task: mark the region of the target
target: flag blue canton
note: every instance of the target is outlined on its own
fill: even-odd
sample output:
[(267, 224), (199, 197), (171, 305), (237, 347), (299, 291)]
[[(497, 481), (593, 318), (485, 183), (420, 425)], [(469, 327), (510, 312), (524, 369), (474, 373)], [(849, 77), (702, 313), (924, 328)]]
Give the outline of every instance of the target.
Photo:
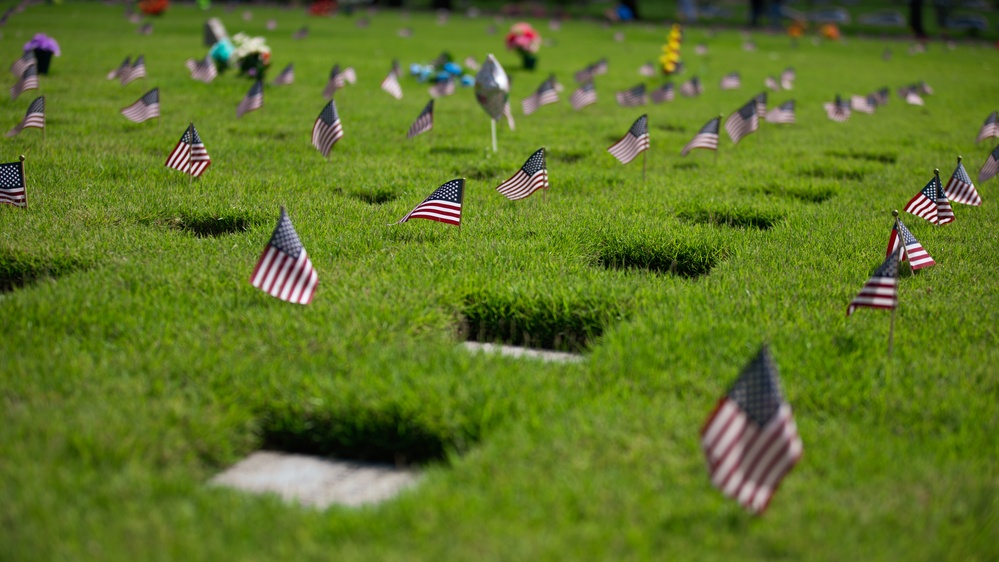
[(330, 125), (339, 120), (335, 105), (331, 100), (324, 108), (320, 114), (320, 118), (325, 124)]
[(709, 121), (699, 132), (699, 134), (718, 134), (720, 127), (720, 118), (716, 117)]
[(438, 200), (458, 204), (460, 204), (460, 189), (464, 180), (458, 179), (456, 180), (452, 180), (442, 185), (429, 196), (425, 201)]
[(545, 168), (545, 153), (543, 148), (535, 152), (525, 163), (522, 167), (523, 172), (530, 176), (532, 176)]
[(750, 419), (760, 426), (764, 426), (777, 412), (781, 404), (781, 397), (778, 380), (777, 367), (765, 346), (754, 360), (746, 367), (729, 392), (728, 397), (737, 403)]
[(286, 212), (282, 208), (282, 213), (279, 222), (272, 235), (269, 244), (295, 259), (299, 257), (303, 249), (303, 246)]
[(646, 115), (643, 115), (635, 121), (629, 130), (629, 134), (637, 138), (638, 137), (648, 134), (648, 120)]

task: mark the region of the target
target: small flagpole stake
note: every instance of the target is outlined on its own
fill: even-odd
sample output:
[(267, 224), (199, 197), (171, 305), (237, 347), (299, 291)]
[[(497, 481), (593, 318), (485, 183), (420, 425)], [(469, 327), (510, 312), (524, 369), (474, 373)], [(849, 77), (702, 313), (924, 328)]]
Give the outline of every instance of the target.
[(190, 121), (188, 130), (191, 134), (189, 144), (188, 159), (187, 166), (188, 170), (187, 172), (190, 177), (189, 185), (193, 185), (194, 176), (193, 171), (193, 164), (192, 160), (193, 156), (193, 132), (194, 130), (193, 125), (193, 121)]
[(24, 167), (24, 162), (26, 158), (22, 153), (19, 158), (21, 165), (22, 178), (24, 179), (25, 188), (24, 191), (24, 197), (25, 209), (27, 209), (27, 191), (26, 183), (27, 185), (26, 173)]
[[(896, 302), (895, 307), (892, 308), (888, 343), (888, 356), (891, 357), (893, 350), (893, 342), (896, 312), (898, 305), (898, 300), (896, 296)], [(904, 241), (900, 237), (900, 233), (898, 216), (899, 214), (897, 210), (893, 210), (892, 214), (894, 218), (896, 229), (898, 229), (899, 235), (898, 242), (900, 247), (898, 251), (903, 254), (908, 258), (908, 256)]]
[(496, 119), (491, 119), (491, 128), (492, 146), (493, 152), (498, 152), (497, 142), (496, 123)]
[[(464, 215), (464, 197), (466, 185), (465, 177), (462, 178), (462, 186), (459, 203), (461, 207), (460, 211), (462, 218)], [(458, 227), (460, 236), (462, 223), (463, 221), (459, 217)], [(495, 120), (493, 120), (493, 129), (495, 133)]]
[[(547, 176), (547, 152), (546, 147), (542, 147), (543, 160), (545, 167), (545, 172)], [(546, 185), (543, 191), (543, 203), (547, 205), (547, 192), (549, 187), (550, 186)]]
[[(720, 146), (721, 134), (721, 130), (724, 118), (724, 114), (720, 113), (719, 116), (719, 129), (718, 133), (719, 141)], [(717, 168), (718, 160), (718, 153), (719, 151), (717, 146), (714, 151), (714, 164)]]
[(643, 184), (645, 183), (646, 179), (646, 171), (647, 153), (648, 149), (644, 149), (646, 150), (643, 150)]

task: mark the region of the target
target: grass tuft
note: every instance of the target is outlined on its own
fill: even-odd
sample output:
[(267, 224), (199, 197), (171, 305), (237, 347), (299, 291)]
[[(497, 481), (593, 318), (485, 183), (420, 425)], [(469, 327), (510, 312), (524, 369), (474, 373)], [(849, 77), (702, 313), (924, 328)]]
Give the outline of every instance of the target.
[(656, 238), (640, 238), (629, 236), (605, 237), (599, 248), (598, 261), (603, 267), (617, 269), (637, 269), (657, 273), (666, 273), (683, 277), (693, 278), (708, 274), (711, 270), (722, 258), (724, 253), (721, 249), (703, 241), (689, 242), (674, 239)]

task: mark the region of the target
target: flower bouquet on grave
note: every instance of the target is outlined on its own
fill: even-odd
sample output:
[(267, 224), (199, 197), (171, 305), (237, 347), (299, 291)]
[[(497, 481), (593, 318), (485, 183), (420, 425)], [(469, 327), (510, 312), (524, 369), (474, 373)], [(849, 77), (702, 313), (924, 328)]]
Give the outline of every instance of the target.
[(49, 69), (52, 57), (61, 55), (60, 48), (56, 40), (42, 33), (38, 33), (22, 47), (24, 52), (33, 51), (36, 59), (37, 70), (39, 74), (48, 74)]
[(252, 37), (242, 33), (237, 33), (233, 38), (235, 64), (239, 69), (240, 74), (255, 79), (264, 79), (265, 74), (271, 63), (271, 57), (270, 48), (263, 37)]
[(515, 50), (521, 55), (523, 67), (528, 70), (534, 70), (537, 63), (537, 52), (539, 51), (542, 41), (540, 34), (529, 24), (524, 22), (518, 22), (513, 25), (506, 37), (506, 46), (508, 50)]

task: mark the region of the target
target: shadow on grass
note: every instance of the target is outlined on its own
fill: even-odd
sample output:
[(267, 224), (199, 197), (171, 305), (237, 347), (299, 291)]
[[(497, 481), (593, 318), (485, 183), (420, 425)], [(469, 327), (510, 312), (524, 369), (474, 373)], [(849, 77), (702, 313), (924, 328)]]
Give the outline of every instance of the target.
[(386, 188), (375, 188), (368, 191), (354, 191), (350, 193), (350, 196), (372, 205), (378, 205), (395, 200), (399, 196), (391, 190)]
[(830, 199), (838, 194), (838, 189), (832, 185), (792, 186), (772, 184), (770, 185), (747, 188), (748, 192), (760, 193), (770, 196), (774, 196), (801, 201), (807, 203), (820, 204)]
[(889, 152), (855, 151), (827, 151), (826, 154), (830, 156), (842, 159), (853, 159), (886, 164), (894, 164), (897, 160), (897, 154)]
[(436, 146), (435, 146), (428, 149), (431, 154), (461, 155), (473, 154), (479, 151), (469, 147)]
[(16, 289), (22, 288), (46, 279), (54, 279), (78, 271), (85, 270), (90, 266), (77, 258), (63, 257), (37, 257), (0, 250), (0, 293), (10, 292)]
[(139, 223), (165, 226), (171, 229), (188, 233), (198, 237), (207, 238), (223, 236), (245, 232), (254, 227), (265, 223), (264, 217), (238, 212), (214, 213), (182, 212), (172, 217), (143, 220)]
[(668, 124), (662, 124), (660, 125), (656, 125), (655, 128), (668, 132), (684, 133), (688, 130), (685, 127), (676, 125)]
[(579, 151), (562, 151), (555, 150), (547, 152), (547, 157), (555, 161), (563, 163), (572, 164), (584, 159), (588, 154), (587, 152)]
[(767, 231), (786, 217), (776, 212), (745, 208), (732, 208), (730, 209), (698, 209), (681, 211), (677, 215), (679, 219), (692, 223), (741, 228), (753, 228)]
[(597, 260), (600, 265), (608, 269), (637, 270), (660, 274), (669, 274), (692, 279), (710, 273), (711, 269), (724, 257), (724, 251), (707, 243), (693, 243), (673, 240), (613, 239), (606, 239), (600, 245)]

